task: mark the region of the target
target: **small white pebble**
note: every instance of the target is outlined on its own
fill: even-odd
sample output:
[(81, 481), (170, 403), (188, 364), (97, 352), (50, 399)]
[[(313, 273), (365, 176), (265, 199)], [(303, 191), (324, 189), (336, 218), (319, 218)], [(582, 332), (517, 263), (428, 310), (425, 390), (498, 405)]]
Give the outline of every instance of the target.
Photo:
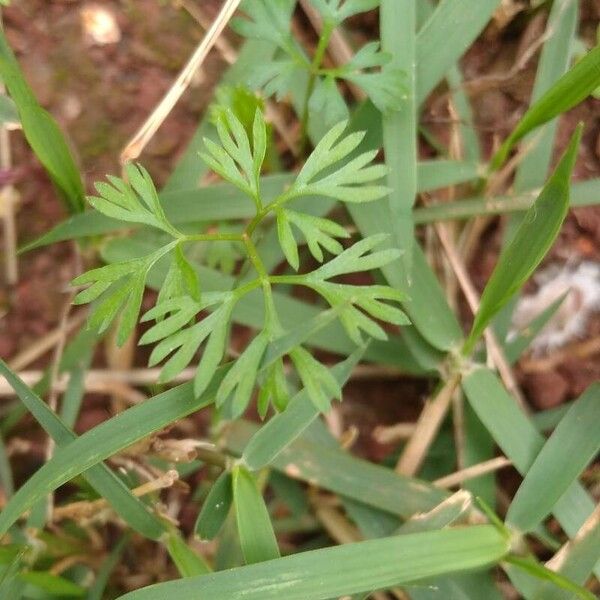
[(102, 45), (113, 44), (119, 42), (121, 38), (121, 32), (113, 12), (107, 8), (96, 4), (88, 4), (80, 10), (82, 26), (85, 34), (90, 41), (97, 45)]

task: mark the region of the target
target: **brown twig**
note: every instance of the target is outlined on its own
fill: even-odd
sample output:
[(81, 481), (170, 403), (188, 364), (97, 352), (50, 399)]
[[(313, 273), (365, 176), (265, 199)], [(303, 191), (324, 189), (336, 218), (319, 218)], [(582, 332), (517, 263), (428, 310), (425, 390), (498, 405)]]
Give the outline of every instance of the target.
[(398, 423), (391, 426), (377, 426), (373, 431), (372, 436), (375, 441), (380, 444), (389, 444), (408, 439), (412, 436), (415, 430), (416, 426), (414, 423)]
[[(18, 280), (17, 239), (15, 220), (15, 206), (18, 201), (18, 194), (13, 185), (8, 183), (2, 190), (0, 194), (0, 199), (4, 231), (5, 269), (6, 283), (11, 286), (16, 284)], [(7, 125), (3, 124), (0, 128), (0, 167), (4, 170), (8, 171), (12, 166), (12, 154), (9, 131)], [(4, 83), (0, 82), (0, 93), (5, 93), (5, 87)], [(0, 26), (2, 25), (0, 16)]]
[[(67, 505), (55, 508), (52, 515), (53, 521), (59, 521), (67, 518), (75, 520), (90, 518), (100, 511), (109, 507), (107, 499), (102, 498), (91, 502), (89, 501), (83, 501), (71, 503)], [(171, 487), (178, 480), (179, 476), (177, 470), (170, 470), (158, 478), (147, 482), (137, 487), (132, 490), (133, 495), (137, 497), (141, 497), (157, 491)]]

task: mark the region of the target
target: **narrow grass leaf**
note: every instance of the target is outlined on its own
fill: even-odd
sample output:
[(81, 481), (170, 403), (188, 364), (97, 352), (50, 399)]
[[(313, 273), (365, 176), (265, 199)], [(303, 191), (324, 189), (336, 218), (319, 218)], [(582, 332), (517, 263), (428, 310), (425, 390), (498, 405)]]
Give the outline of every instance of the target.
[(203, 504), (195, 525), (195, 533), (203, 540), (213, 540), (219, 532), (225, 521), (230, 510), (233, 498), (232, 493), (232, 479), (230, 471), (224, 471), (213, 484)]
[(109, 580), (114, 570), (120, 562), (123, 553), (129, 541), (128, 536), (124, 535), (114, 546), (109, 554), (100, 567), (96, 575), (95, 579), (86, 596), (86, 600), (102, 600), (105, 598), (106, 590)]
[(8, 499), (14, 492), (14, 481), (10, 464), (2, 434), (0, 432), (0, 483), (4, 496)]
[[(585, 584), (600, 556), (600, 507), (597, 507), (593, 514), (586, 522), (576, 537), (571, 541), (567, 542), (551, 560), (546, 566), (556, 571), (573, 582), (581, 585)], [(551, 584), (540, 582), (536, 589), (531, 595), (532, 600), (569, 600), (572, 596), (567, 592)]]
[(544, 124), (577, 105), (587, 98), (600, 84), (600, 46), (596, 46), (564, 75), (538, 100), (529, 108), (516, 127), (494, 156), (490, 164), (490, 170), (498, 169), (505, 161), (514, 145), (536, 128)]
[[(544, 437), (535, 426), (518, 407), (516, 403), (493, 372), (486, 368), (479, 367), (464, 377), (462, 383), (463, 389), (470, 404), (506, 456), (511, 459), (516, 469), (525, 476), (531, 467), (546, 441)], [(571, 537), (575, 536), (593, 512), (596, 505), (579, 482), (574, 482), (553, 507), (553, 513), (567, 534)], [(600, 576), (600, 564), (595, 567), (596, 574)]]
[(567, 414), (559, 424), (548, 441), (539, 453), (512, 501), (506, 517), (507, 522), (522, 531), (531, 531), (550, 513), (558, 500), (577, 478), (586, 466), (600, 450), (600, 383), (590, 387), (573, 405)]
[[(579, 5), (578, 0), (557, 0), (552, 6), (546, 27), (545, 38), (538, 65), (531, 103), (535, 104), (555, 83), (569, 68), (572, 55), (573, 40), (577, 32)], [(519, 165), (515, 177), (514, 188), (517, 193), (523, 192), (543, 186), (548, 170), (553, 152), (557, 123), (549, 123), (541, 130), (533, 134), (527, 139), (535, 145), (525, 155)]]
[[(6, 533), (19, 517), (39, 500), (60, 486), (109, 457), (152, 433), (208, 405), (213, 401), (217, 386), (227, 369), (218, 370), (210, 387), (200, 398), (194, 398), (192, 383), (182, 385), (165, 392), (106, 421), (81, 436), (58, 448), (53, 458), (40, 469), (20, 488), (6, 505), (0, 515), (0, 535)], [(4, 376), (11, 376), (10, 371), (2, 369)]]
[(568, 592), (573, 595), (572, 597), (582, 600), (597, 600), (596, 595), (578, 585), (561, 575), (547, 568), (536, 560), (532, 558), (510, 555), (505, 560), (509, 565), (513, 565), (537, 579), (549, 581), (555, 586)]
[[(89, 482), (111, 505), (118, 514), (134, 529), (143, 535), (152, 539), (158, 539), (164, 532), (164, 526), (161, 520), (149, 512), (147, 507), (137, 498), (130, 491), (116, 475), (102, 463), (85, 472), (85, 476)], [(56, 443), (60, 449), (79, 439), (48, 406), (45, 402), (23, 383), (21, 379), (10, 370), (3, 361), (0, 361), (0, 373), (5, 377), (29, 411)]]
[(582, 129), (580, 124), (572, 138), (568, 147), (554, 173), (544, 187), (536, 202), (527, 212), (509, 247), (502, 253), (482, 295), (481, 302), (470, 334), (463, 351), (468, 354), (491, 320), (503, 307), (523, 284), (539, 264), (556, 238), (569, 207), (569, 182), (580, 142)]
[(380, 24), (382, 49), (392, 57), (390, 66), (403, 72), (406, 84), (406, 96), (401, 105), (382, 115), (383, 123), (383, 144), (388, 172), (388, 185), (391, 189), (388, 199), (395, 237), (395, 245), (403, 253), (396, 267), (401, 269), (400, 278), (403, 284), (399, 289), (407, 293), (411, 279), (412, 259), (412, 250), (414, 242), (412, 211), (417, 191), (417, 117), (416, 92), (416, 0), (382, 0), (380, 8)]
[(257, 482), (253, 476), (245, 467), (237, 466), (232, 471), (233, 489), (233, 498), (240, 541), (246, 563), (251, 564), (270, 560), (280, 557), (279, 550), (269, 515), (263, 498), (257, 486)]
[[(86, 589), (63, 577), (44, 571), (25, 571), (18, 575), (19, 580), (44, 592), (51, 597), (68, 598), (80, 598), (85, 595)], [(31, 591), (25, 591), (26, 597), (30, 597)]]
[(83, 212), (84, 207), (84, 189), (80, 174), (67, 143), (55, 121), (49, 113), (39, 105), (31, 89), (23, 76), (19, 65), (7, 42), (4, 32), (0, 30), (0, 75), (18, 109), (24, 134), (32, 149), (49, 174), (54, 183), (61, 193), (69, 213)]
[(178, 530), (173, 528), (167, 536), (166, 547), (170, 556), (182, 577), (191, 577), (204, 576), (212, 571), (200, 554), (191, 549), (182, 537)]
[[(469, 6), (469, 10), (465, 10), (464, 0), (441, 0), (431, 16), (420, 30), (417, 37), (416, 61), (417, 69), (416, 76), (417, 88), (416, 99), (418, 105), (422, 104), (433, 89), (469, 47), (488, 23), (501, 0), (481, 0)], [(440, 43), (443, 39), (443, 51), (440, 51)]]
[[(270, 466), (292, 478), (311, 483), (320, 487), (406, 519), (417, 513), (431, 510), (448, 496), (447, 492), (421, 480), (401, 476), (389, 469), (357, 458), (330, 444), (326, 444), (315, 435), (315, 427), (320, 421), (316, 422), (275, 456), (270, 462)], [(255, 425), (244, 421), (233, 422), (225, 433), (223, 442), (228, 451), (236, 455), (242, 455), (246, 445), (259, 428)]]
[(393, 537), (350, 544), (302, 553), (258, 564), (209, 575), (199, 580), (191, 579), (165, 583), (126, 594), (120, 600), (162, 600), (166, 597), (176, 597), (180, 600), (279, 600), (284, 597), (288, 600), (320, 600), (400, 585), (456, 571), (481, 568), (501, 560), (508, 552), (507, 539), (493, 526), (475, 526), (463, 528)]
[[(255, 213), (253, 203), (233, 185), (226, 183), (217, 183), (209, 186), (186, 188), (160, 192), (160, 198), (168, 221), (177, 227), (184, 229), (192, 225), (219, 220), (244, 219), (253, 217)], [(127, 229), (128, 224), (105, 216), (96, 211), (88, 211), (71, 217), (58, 225), (45, 234), (21, 248), (21, 253), (61, 241), (105, 234)], [(417, 166), (419, 191), (427, 191), (476, 179), (482, 173), (478, 163), (457, 161), (431, 161), (420, 162)], [(285, 189), (294, 179), (293, 174), (283, 173), (262, 176), (260, 182), (261, 196), (269, 202)], [(328, 213), (334, 203), (323, 197), (317, 207), (322, 210), (321, 214)], [(381, 140), (381, 123), (377, 111), (373, 108), (372, 116), (379, 119), (378, 136)], [(308, 198), (308, 205), (314, 205), (314, 198)]]

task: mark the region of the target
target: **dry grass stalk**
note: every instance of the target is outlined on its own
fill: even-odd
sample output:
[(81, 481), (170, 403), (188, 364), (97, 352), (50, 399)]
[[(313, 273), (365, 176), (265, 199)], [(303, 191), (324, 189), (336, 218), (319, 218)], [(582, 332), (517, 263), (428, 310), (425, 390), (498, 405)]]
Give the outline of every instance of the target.
[[(14, 371), (20, 371), (42, 356), (56, 345), (61, 340), (64, 333), (70, 333), (75, 329), (84, 323), (87, 317), (87, 311), (79, 313), (67, 320), (63, 328), (62, 324), (58, 327), (34, 342), (33, 344), (15, 356), (9, 363), (9, 367)], [(41, 373), (37, 377), (36, 382), (41, 377)], [(0, 380), (0, 388), (4, 381)]]
[(438, 479), (433, 482), (436, 486), (444, 488), (450, 488), (461, 485), (462, 483), (512, 465), (512, 461), (504, 457), (498, 457), (460, 470), (456, 472)]
[(435, 396), (427, 401), (422, 411), (413, 433), (400, 456), (395, 468), (397, 473), (408, 476), (414, 476), (420, 468), (449, 408), (455, 391), (460, 382), (460, 374), (456, 373), (449, 377)]
[(227, 0), (201, 42), (171, 87), (150, 116), (128, 143), (122, 152), (120, 158), (121, 164), (125, 164), (138, 158), (144, 149), (190, 84), (196, 72), (203, 62), (239, 6), (241, 0)]

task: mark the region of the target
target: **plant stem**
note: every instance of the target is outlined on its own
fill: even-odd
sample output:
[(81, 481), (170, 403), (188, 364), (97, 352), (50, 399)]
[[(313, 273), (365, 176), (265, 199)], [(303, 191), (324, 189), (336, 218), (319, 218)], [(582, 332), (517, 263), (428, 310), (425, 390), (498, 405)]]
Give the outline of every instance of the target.
[(272, 275), (269, 279), (271, 283), (276, 283), (290, 285), (309, 285), (305, 277), (301, 275), (280, 275), (276, 276)]
[(183, 236), (182, 241), (187, 242), (210, 241), (237, 241), (244, 242), (243, 234), (237, 234), (217, 233), (214, 234), (201, 234), (187, 235)]
[(319, 42), (312, 61), (310, 69), (310, 74), (305, 95), (301, 121), (301, 130), (299, 146), (300, 155), (306, 148), (308, 141), (309, 104), (316, 82), (317, 77), (329, 43), (332, 34), (335, 28), (335, 23), (331, 21), (325, 21), (320, 35)]

